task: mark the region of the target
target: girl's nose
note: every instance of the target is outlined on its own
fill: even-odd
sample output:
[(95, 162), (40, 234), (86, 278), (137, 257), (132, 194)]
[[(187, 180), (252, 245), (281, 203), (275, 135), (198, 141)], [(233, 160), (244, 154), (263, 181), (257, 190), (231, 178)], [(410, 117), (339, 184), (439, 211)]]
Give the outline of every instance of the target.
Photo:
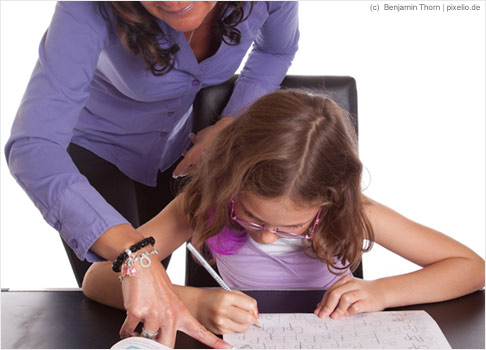
[(261, 240), (263, 244), (269, 244), (275, 242), (279, 237), (274, 233), (269, 232), (265, 231), (261, 231)]

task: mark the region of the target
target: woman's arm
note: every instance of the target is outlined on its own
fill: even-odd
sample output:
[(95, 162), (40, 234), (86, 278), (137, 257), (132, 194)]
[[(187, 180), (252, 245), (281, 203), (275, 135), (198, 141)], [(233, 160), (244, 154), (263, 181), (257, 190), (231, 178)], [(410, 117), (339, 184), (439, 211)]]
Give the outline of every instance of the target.
[[(105, 46), (108, 36), (107, 25), (92, 3), (70, 2), (58, 2), (50, 25), (39, 45), (39, 58), (34, 69), (12, 127), (11, 135), (5, 147), (6, 158), (10, 171), (41, 212), (46, 221), (58, 231), (63, 239), (74, 251), (81, 260), (94, 261), (111, 258), (112, 255), (101, 255), (89, 249), (94, 241), (104, 232), (110, 228), (122, 224), (128, 224), (127, 220), (109, 205), (78, 170), (66, 150), (72, 138), (74, 128), (78, 122), (80, 114), (90, 95), (90, 87), (100, 54)], [(135, 234), (134, 241), (140, 240), (140, 236)], [(126, 248), (120, 241), (120, 250)]]
[(476, 291), (484, 286), (485, 264), (484, 260), (464, 245), (439, 232), (409, 220), (396, 212), (372, 200), (368, 199), (370, 203), (365, 209), (374, 230), (375, 242), (408, 260), (423, 267), (417, 271), (396, 276), (382, 278), (372, 281), (364, 281), (349, 277), (345, 277), (337, 282), (327, 291), (315, 313), (322, 317), (330, 316), (334, 318), (361, 312), (376, 311), (386, 308), (414, 304), (436, 302), (455, 298)]
[[(267, 16), (263, 25), (259, 28), (251, 51), (238, 79), (236, 80), (232, 94), (222, 113), (223, 116), (238, 116), (242, 109), (248, 106), (261, 96), (279, 89), (297, 51), (300, 34), (299, 29), (298, 2), (292, 1), (286, 1), (278, 2), (268, 1), (266, 2), (255, 2), (255, 11), (264, 12)], [(249, 19), (255, 14), (252, 14)]]

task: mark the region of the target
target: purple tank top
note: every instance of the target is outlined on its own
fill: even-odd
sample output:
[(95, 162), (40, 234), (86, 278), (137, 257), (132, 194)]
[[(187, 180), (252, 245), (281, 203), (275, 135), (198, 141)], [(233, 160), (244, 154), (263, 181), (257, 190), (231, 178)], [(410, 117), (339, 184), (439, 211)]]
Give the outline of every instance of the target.
[[(257, 247), (247, 239), (238, 250), (235, 254), (220, 254), (213, 251), (213, 256), (215, 257), (218, 269), (223, 279), (231, 288), (238, 289), (308, 289), (312, 288), (327, 289), (333, 284), (345, 275), (351, 275), (349, 269), (344, 270), (344, 274), (338, 275), (339, 271), (335, 274), (328, 271), (328, 265), (323, 263), (317, 259), (311, 257), (302, 250), (276, 255), (270, 255)], [(340, 263), (336, 264), (341, 267)]]

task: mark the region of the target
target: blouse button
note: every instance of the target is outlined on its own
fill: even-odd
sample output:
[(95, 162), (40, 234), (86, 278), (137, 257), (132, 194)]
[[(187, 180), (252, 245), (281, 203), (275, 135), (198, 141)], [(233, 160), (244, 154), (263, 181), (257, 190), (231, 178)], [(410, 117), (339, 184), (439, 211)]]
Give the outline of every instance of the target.
[(78, 247), (78, 243), (76, 239), (73, 239), (69, 242), (71, 243), (71, 247), (74, 249), (76, 249)]
[(200, 82), (197, 80), (193, 80), (192, 83), (193, 86), (195, 87), (200, 85)]
[(168, 116), (171, 117), (173, 117), (175, 114), (175, 112), (171, 111), (169, 113), (168, 111)]

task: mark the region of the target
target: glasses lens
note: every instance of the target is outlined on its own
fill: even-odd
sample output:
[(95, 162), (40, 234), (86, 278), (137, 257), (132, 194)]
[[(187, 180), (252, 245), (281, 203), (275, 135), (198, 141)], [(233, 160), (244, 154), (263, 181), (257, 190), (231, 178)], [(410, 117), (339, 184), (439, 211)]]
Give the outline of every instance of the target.
[(243, 227), (247, 229), (258, 230), (262, 230), (263, 228), (263, 227), (257, 224), (243, 221), (241, 220), (237, 220), (235, 221)]

